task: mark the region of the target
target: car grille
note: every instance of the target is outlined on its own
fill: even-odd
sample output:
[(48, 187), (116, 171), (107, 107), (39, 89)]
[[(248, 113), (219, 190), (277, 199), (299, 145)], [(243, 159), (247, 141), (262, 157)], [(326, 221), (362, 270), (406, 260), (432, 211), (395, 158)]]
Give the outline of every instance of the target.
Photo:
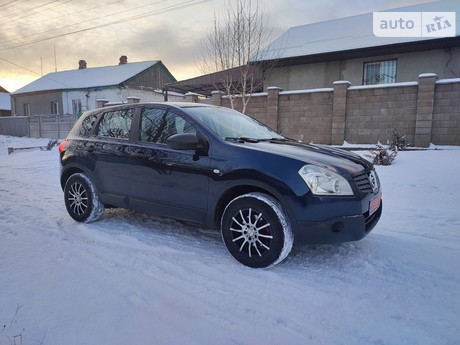
[(364, 172), (354, 176), (354, 182), (358, 189), (362, 194), (368, 194), (373, 192), (372, 187), (367, 173)]

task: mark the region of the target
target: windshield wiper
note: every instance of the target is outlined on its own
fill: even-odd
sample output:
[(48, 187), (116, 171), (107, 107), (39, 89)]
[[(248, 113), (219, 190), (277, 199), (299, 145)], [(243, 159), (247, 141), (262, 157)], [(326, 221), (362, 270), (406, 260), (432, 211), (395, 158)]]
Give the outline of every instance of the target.
[(275, 137), (271, 138), (263, 139), (260, 139), (260, 141), (268, 141), (281, 142), (292, 141), (292, 139), (287, 138), (283, 137), (279, 138)]
[(258, 139), (246, 137), (225, 137), (225, 140), (231, 140), (239, 142), (246, 142), (253, 143), (257, 143), (261, 141), (261, 139)]

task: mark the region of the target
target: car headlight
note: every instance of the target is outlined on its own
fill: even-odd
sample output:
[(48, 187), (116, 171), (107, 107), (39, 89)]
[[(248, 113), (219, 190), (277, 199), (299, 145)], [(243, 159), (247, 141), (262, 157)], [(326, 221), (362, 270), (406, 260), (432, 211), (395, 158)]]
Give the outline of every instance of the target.
[(327, 169), (312, 165), (304, 165), (298, 172), (303, 179), (311, 190), (313, 194), (318, 195), (330, 195), (349, 196), (354, 195), (350, 185), (346, 179), (339, 175)]

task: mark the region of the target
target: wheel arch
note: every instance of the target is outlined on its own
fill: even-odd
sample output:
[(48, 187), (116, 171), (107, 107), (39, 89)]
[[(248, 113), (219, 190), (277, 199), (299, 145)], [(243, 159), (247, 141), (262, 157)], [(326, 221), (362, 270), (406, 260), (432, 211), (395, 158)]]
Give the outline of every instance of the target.
[(66, 182), (70, 177), (71, 176), (76, 173), (83, 173), (87, 175), (89, 175), (88, 172), (83, 169), (79, 166), (69, 166), (64, 168), (61, 173), (60, 180), (61, 189), (64, 190)]
[(226, 246), (231, 255), (238, 261), (247, 266), (255, 268), (269, 268), (284, 260), (289, 254), (293, 245), (294, 237), (290, 220), (280, 202), (272, 195), (262, 192), (250, 192), (238, 197), (234, 198), (225, 209), (222, 219), (221, 235)]
[(264, 193), (273, 197), (279, 202), (290, 219), (292, 219), (292, 211), (285, 200), (283, 193), (288, 192), (285, 190), (279, 190), (272, 185), (253, 180), (236, 180), (221, 189), (220, 193), (216, 193), (217, 197), (210, 205), (215, 205), (212, 212), (210, 212), (210, 217), (208, 219), (213, 227), (220, 228), (220, 224), (221, 218), (226, 207), (230, 202), (232, 200), (239, 196), (254, 192), (259, 192)]

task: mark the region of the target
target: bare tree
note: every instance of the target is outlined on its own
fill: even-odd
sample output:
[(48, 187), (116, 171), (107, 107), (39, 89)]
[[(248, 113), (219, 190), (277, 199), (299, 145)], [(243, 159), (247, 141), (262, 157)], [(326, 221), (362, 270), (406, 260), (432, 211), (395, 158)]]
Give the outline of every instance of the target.
[(242, 112), (245, 112), (252, 93), (263, 88), (263, 70), (260, 64), (251, 63), (252, 59), (265, 60), (263, 68), (267, 68), (268, 64), (274, 61), (263, 54), (263, 49), (271, 36), (271, 32), (268, 27), (268, 16), (261, 8), (260, 1), (242, 0), (235, 0), (224, 7), (220, 16), (214, 15), (214, 30), (205, 36), (202, 43), (199, 61), (200, 68), (204, 74), (219, 72), (219, 84), (216, 88), (225, 92), (229, 99), (232, 108), (235, 108), (235, 95), (238, 95), (242, 103)]

